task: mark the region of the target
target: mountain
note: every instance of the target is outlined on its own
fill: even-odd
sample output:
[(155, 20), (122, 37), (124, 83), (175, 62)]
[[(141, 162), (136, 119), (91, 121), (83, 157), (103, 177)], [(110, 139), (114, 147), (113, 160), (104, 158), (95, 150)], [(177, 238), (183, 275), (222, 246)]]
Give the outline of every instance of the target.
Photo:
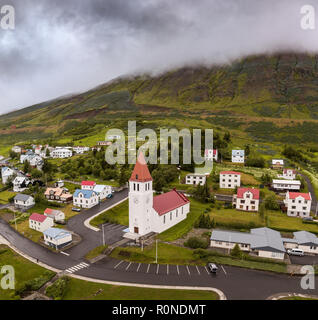
[(170, 119), (181, 120), (190, 127), (196, 118), (204, 128), (209, 122), (221, 129), (237, 129), (259, 140), (268, 140), (282, 142), (297, 142), (318, 143), (318, 55), (283, 53), (270, 56), (265, 55), (248, 57), (223, 66), (183, 68), (155, 76), (146, 75), (120, 78), (81, 94), (68, 96), (29, 107), (0, 116), (0, 143), (34, 139), (60, 139), (61, 135), (74, 139), (74, 135), (96, 134), (103, 124), (109, 126), (117, 125), (122, 127), (124, 122), (131, 119), (146, 120), (148, 125), (156, 126), (165, 124), (172, 125)]

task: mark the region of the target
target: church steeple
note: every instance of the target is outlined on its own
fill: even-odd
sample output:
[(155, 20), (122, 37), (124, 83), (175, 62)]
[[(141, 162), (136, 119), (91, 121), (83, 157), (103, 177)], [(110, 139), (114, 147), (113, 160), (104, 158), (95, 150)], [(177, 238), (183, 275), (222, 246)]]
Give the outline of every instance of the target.
[(130, 179), (129, 181), (140, 182), (148, 182), (153, 180), (150, 173), (146, 162), (144, 156), (142, 152), (140, 152)]

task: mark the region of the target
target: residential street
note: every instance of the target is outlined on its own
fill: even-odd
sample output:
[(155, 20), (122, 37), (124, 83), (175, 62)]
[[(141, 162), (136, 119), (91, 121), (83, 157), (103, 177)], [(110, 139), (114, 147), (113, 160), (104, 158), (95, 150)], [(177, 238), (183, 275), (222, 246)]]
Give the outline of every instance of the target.
[(312, 204), (311, 209), (315, 214), (317, 207), (317, 200), (314, 188), (309, 178), (305, 175), (297, 171), (298, 174), (304, 178), (308, 186), (308, 190), (311, 194), (312, 198)]

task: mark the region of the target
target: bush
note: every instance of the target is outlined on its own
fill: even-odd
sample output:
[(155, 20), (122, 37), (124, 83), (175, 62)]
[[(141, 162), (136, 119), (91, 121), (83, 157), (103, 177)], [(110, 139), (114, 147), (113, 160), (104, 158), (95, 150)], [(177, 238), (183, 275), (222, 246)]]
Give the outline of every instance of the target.
[(200, 248), (205, 249), (208, 247), (209, 243), (207, 240), (195, 237), (190, 237), (184, 244), (185, 246), (190, 248), (192, 249), (196, 249)]
[(64, 297), (68, 284), (69, 280), (70, 279), (66, 277), (62, 277), (56, 281), (50, 286), (46, 289), (46, 295), (56, 300), (60, 300)]
[(242, 256), (242, 252), (238, 244), (237, 243), (231, 251), (231, 256), (239, 258), (243, 257)]

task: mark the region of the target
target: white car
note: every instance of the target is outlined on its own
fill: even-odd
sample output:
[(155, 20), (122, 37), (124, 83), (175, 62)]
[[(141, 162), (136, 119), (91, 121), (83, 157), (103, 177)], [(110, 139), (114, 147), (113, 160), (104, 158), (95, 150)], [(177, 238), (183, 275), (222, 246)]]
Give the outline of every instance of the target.
[(304, 251), (300, 249), (294, 248), (292, 249), (287, 250), (288, 255), (300, 256), (304, 256)]

